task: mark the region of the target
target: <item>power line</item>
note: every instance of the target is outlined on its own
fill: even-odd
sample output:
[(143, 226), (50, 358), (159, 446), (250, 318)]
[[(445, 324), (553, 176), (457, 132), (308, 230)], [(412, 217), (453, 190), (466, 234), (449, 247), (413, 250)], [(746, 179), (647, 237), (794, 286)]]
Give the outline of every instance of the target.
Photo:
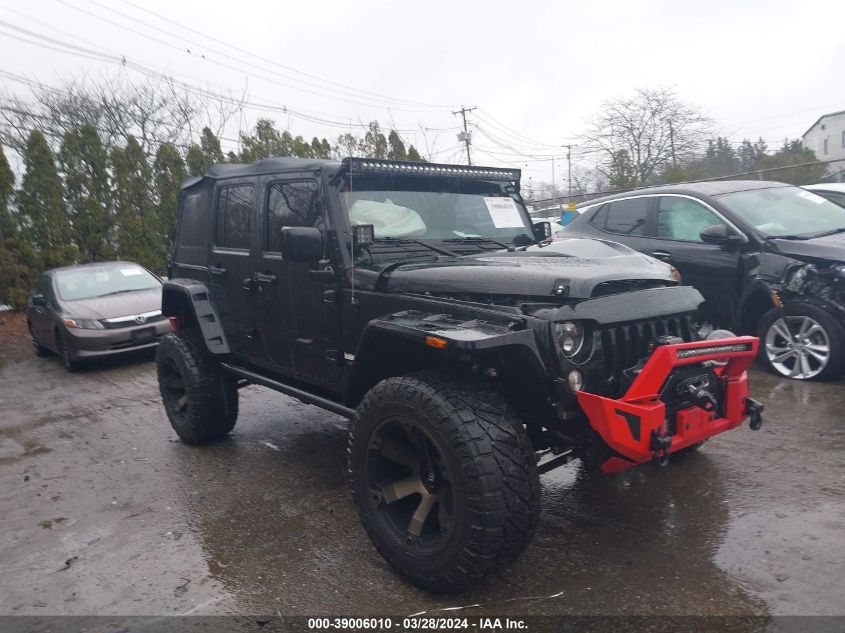
[[(430, 109), (426, 110), (414, 109), (377, 104), (356, 100), (303, 88), (293, 84), (283, 82), (257, 74), (221, 61), (202, 56), (201, 59), (236, 72), (278, 85), (287, 88), (334, 100), (388, 110), (394, 109), (398, 111), (411, 112), (426, 112), (439, 111)], [(149, 34), (120, 23), (98, 14), (72, 4), (63, 0), (56, 1), (74, 10), (85, 14), (104, 22), (183, 53), (187, 53), (196, 57), (189, 49), (181, 47)]]
[(259, 60), (298, 74), (332, 85), (337, 86), (386, 100), (433, 108), (450, 108), (454, 105), (442, 104), (431, 104), (402, 99), (397, 99), (373, 92), (368, 91), (325, 79), (283, 64), (277, 61), (256, 54), (181, 23), (128, 0), (120, 0), (125, 4), (193, 33)]

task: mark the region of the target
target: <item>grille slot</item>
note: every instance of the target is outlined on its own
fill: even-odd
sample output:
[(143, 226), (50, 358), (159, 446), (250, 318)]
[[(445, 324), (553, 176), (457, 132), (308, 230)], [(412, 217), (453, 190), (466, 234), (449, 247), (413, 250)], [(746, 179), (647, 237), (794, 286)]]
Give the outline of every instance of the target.
[(626, 382), (623, 372), (634, 366), (649, 353), (648, 346), (655, 338), (665, 335), (677, 336), (688, 342), (692, 340), (693, 324), (691, 316), (672, 316), (658, 319), (618, 325), (601, 330), (600, 334), (606, 372), (612, 383), (620, 385)]

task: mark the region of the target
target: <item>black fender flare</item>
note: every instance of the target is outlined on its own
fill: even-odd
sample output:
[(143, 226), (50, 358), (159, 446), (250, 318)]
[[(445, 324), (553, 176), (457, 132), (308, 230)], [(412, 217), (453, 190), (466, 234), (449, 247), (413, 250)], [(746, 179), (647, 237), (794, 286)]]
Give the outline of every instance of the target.
[(163, 285), (162, 294), (162, 313), (168, 317), (176, 317), (180, 319), (180, 325), (184, 328), (195, 327), (199, 329), (209, 352), (220, 355), (230, 353), (230, 348), (217, 312), (211, 300), (211, 296), (206, 286), (196, 280), (181, 278), (167, 280)]
[[(534, 371), (539, 377), (546, 374), (545, 364), (537, 344), (534, 329), (512, 329), (509, 322), (498, 323), (478, 320), (461, 321), (444, 314), (423, 313), (416, 311), (406, 311), (371, 320), (362, 332), (347, 384), (345, 402), (354, 407), (369, 388), (382, 379), (399, 373), (421, 369), (412, 365), (403, 366), (409, 362), (407, 350), (417, 350), (434, 360), (440, 354), (471, 361), (487, 352), (496, 351), (519, 354), (529, 363), (528, 371)], [(441, 347), (432, 347), (430, 338), (439, 339)]]

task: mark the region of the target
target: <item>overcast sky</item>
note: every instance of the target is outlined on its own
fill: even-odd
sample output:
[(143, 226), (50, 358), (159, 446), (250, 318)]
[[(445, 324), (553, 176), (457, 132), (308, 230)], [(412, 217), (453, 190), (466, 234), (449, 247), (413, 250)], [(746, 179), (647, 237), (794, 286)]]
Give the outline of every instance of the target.
[[(0, 21), (66, 42), (122, 56), (147, 67), (172, 73), (179, 80), (239, 93), (246, 85), (251, 101), (282, 106), (336, 123), (378, 120), (385, 126), (395, 126), (424, 153), (441, 162), (462, 162), (465, 157), (455, 135), (459, 119), (450, 113), (462, 105), (481, 108), (471, 113), (475, 163), (519, 166), (536, 181), (550, 179), (550, 155), (561, 154), (555, 165), (559, 184), (566, 175), (560, 144), (574, 142), (604, 100), (628, 94), (637, 87), (672, 87), (680, 98), (697, 106), (715, 119), (719, 130), (733, 140), (762, 137), (775, 146), (784, 136), (798, 137), (823, 113), (845, 109), (845, 2), (780, 1), (632, 2), (373, 1), (335, 2), (277, 0), (228, 2), (165, 0), (0, 0)], [(138, 76), (116, 65), (43, 48), (8, 37), (5, 33), (23, 34), (0, 24), (0, 69), (49, 83), (85, 72)], [(292, 116), (247, 110), (245, 124), (266, 115), (298, 134), (334, 138), (345, 129)], [(14, 81), (1, 80), (9, 90), (26, 90)], [(182, 27), (188, 27), (219, 40), (215, 42)]]

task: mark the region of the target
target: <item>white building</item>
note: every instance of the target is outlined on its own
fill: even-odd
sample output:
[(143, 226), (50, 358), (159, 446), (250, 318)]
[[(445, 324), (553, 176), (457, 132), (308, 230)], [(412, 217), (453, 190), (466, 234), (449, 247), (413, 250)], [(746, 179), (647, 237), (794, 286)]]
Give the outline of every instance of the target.
[(804, 147), (815, 152), (818, 159), (824, 161), (845, 159), (845, 110), (821, 116), (802, 136)]

